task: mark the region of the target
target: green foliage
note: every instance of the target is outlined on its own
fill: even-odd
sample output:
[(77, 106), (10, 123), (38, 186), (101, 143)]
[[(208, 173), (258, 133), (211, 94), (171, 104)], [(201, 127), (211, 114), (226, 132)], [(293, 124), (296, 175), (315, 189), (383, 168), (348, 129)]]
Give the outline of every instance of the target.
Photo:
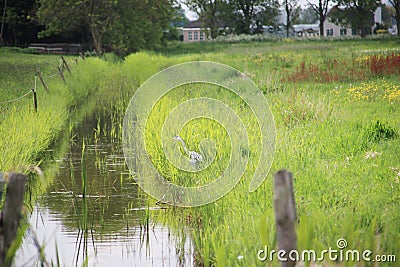
[(363, 138), (364, 142), (368, 144), (382, 142), (380, 141), (385, 141), (398, 137), (398, 133), (395, 128), (386, 123), (385, 123), (378, 120), (376, 122), (372, 123), (371, 123), (364, 129)]
[(63, 1), (63, 2), (51, 0), (39, 0), (39, 8), (37, 13), (39, 21), (46, 26), (46, 30), (41, 32), (41, 36), (51, 36), (52, 34), (67, 33), (82, 27), (82, 25), (88, 27), (95, 49), (98, 54), (102, 54), (102, 48), (104, 35), (110, 31), (115, 19), (118, 15), (116, 9), (117, 1), (111, 0), (83, 1), (73, 0)]
[(103, 50), (103, 42), (109, 43), (114, 51), (122, 56), (145, 47), (150, 49), (156, 47), (161, 44), (161, 40), (163, 36), (163, 31), (167, 30), (172, 16), (172, 6), (170, 2), (166, 0), (160, 1), (153, 0), (149, 1), (127, 0), (122, 0), (118, 1), (110, 0), (85, 1), (71, 0), (61, 2), (53, 0), (40, 0), (37, 14), (40, 22), (46, 26), (45, 30), (41, 32), (41, 36), (50, 36), (54, 34), (60, 34), (65, 35), (82, 28), (82, 24), (86, 26), (91, 37), (93, 45), (97, 53), (101, 54)]
[(233, 1), (229, 1), (229, 5), (233, 5), (234, 14), (236, 14), (233, 26), (237, 34), (258, 34), (263, 33), (263, 25), (276, 25), (279, 14), (279, 5), (278, 1), (274, 0), (267, 1), (253, 0), (237, 0)]
[(221, 8), (225, 5), (223, 0), (211, 0), (213, 1), (205, 0), (186, 0), (185, 2), (188, 7), (199, 16), (199, 20), (203, 23), (203, 27), (209, 29), (209, 35), (213, 40), (218, 36), (219, 23), (223, 21), (221, 21), (220, 13), (223, 9)]
[(113, 24), (112, 31), (108, 32), (108, 36), (107, 39), (116, 53), (120, 55), (126, 55), (132, 52), (136, 52), (141, 49), (153, 49), (160, 46), (165, 32), (171, 28), (170, 23), (173, 13), (173, 8), (168, 0), (164, 0), (160, 1), (156, 0), (147, 1), (133, 0), (122, 0), (118, 2), (117, 9), (118, 17)]
[(264, 1), (256, 0), (236, 0), (232, 1), (218, 0), (213, 1), (199, 0), (189, 0), (185, 3), (190, 7), (190, 9), (198, 14), (199, 18), (204, 24), (205, 27), (210, 29), (210, 35), (213, 40), (217, 37), (219, 28), (225, 28), (230, 33), (234, 32), (237, 34), (258, 34), (263, 33), (263, 25), (276, 25), (279, 12), (279, 3), (275, 0)]
[(50, 36), (54, 34), (60, 34), (62, 31), (65, 35), (73, 31), (81, 25), (85, 23), (83, 20), (83, 16), (85, 16), (83, 6), (84, 8), (85, 1), (76, 1), (72, 0), (63, 2), (48, 0), (38, 0), (39, 7), (37, 13), (37, 17), (40, 23), (46, 26), (45, 30), (43, 30), (39, 33), (39, 37), (46, 37)]
[(308, 7), (308, 8), (301, 10), (299, 17), (296, 21), (296, 23), (301, 24), (312, 24), (318, 21), (319, 15), (318, 11), (317, 13), (319, 7), (317, 6), (316, 5), (317, 9), (316, 11), (313, 6)]
[(38, 50), (32, 48), (28, 48), (12, 47), (2, 47), (0, 50), (1, 53), (7, 52), (11, 53), (15, 53), (32, 54), (37, 54), (39, 53)]
[[(3, 12), (5, 12), (4, 23), (1, 34), (0, 39), (0, 45), (10, 45), (14, 46), (19, 45), (23, 45), (30, 42), (34, 39), (39, 27), (35, 22), (36, 2), (35, 0), (13, 1), (0, 0), (0, 15), (2, 19)], [(3, 21), (1, 19), (1, 24)]]

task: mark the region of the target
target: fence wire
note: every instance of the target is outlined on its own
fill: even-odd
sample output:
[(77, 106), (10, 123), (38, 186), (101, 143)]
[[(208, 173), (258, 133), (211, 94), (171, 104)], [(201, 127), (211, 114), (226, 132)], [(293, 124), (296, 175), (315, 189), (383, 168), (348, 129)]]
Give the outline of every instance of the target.
[(55, 73), (49, 76), (48, 76), (44, 78), (50, 79), (48, 78), (52, 78), (58, 75), (58, 71), (57, 73)]
[(27, 93), (17, 98), (13, 99), (0, 102), (0, 104), (4, 104), (14, 102), (19, 100), (27, 96), (31, 93), (32, 93), (32, 90), (29, 90)]
[[(35, 75), (34, 78), (34, 89), (29, 91), (23, 95), (14, 99), (4, 101), (0, 101), (0, 105), (10, 103), (15, 102), (22, 99), (32, 93), (37, 91), (37, 75)], [(62, 75), (62, 73), (66, 64), (68, 64), (62, 59), (60, 59), (60, 62), (58, 68), (61, 72)], [(48, 79), (60, 75), (60, 72), (57, 72), (44, 78)]]

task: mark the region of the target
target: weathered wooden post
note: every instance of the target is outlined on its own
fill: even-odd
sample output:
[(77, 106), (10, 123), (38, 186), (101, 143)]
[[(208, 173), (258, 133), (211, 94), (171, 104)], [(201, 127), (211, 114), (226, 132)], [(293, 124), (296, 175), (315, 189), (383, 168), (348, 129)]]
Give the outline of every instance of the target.
[[(278, 246), (278, 250), (282, 250), (286, 252), (284, 257), (288, 261), (281, 261), (281, 267), (295, 267), (296, 261), (289, 258), (290, 252), (297, 249), (297, 238), (295, 230), (296, 216), (296, 209), (293, 188), (293, 180), (292, 173), (288, 172), (285, 170), (281, 170), (274, 174), (274, 208)], [(291, 258), (296, 257), (294, 252)]]
[[(0, 199), (2, 198), (3, 190), (4, 190), (4, 186), (6, 182), (4, 178), (3, 177), (3, 173), (0, 172)], [(1, 217), (1, 212), (0, 215)]]
[(32, 88), (33, 98), (34, 107), (36, 114), (37, 112), (37, 94), (34, 88)]
[(85, 60), (85, 57), (83, 53), (81, 52), (79, 52), (79, 56), (83, 59), (81, 60)]
[(43, 78), (39, 69), (37, 69), (36, 74), (37, 78), (38, 76), (43, 86), (47, 93), (49, 93), (48, 87), (47, 86)]
[(58, 68), (58, 74), (59, 74), (61, 79), (62, 79), (64, 83), (66, 83), (63, 73), (63, 72), (60, 67), (59, 65)]
[(0, 221), (0, 266), (11, 266), (11, 259), (6, 258), (8, 250), (10, 247), (16, 236), (19, 225), (24, 198), (25, 185), (26, 181), (26, 176), (21, 174), (12, 173), (8, 175), (8, 179), (3, 177), (7, 181), (7, 185), (6, 194), (3, 211), (1, 212)]
[(71, 74), (70, 68), (69, 67), (64, 57), (62, 55), (61, 57), (63, 64), (63, 66), (64, 64), (66, 68), (69, 73)]

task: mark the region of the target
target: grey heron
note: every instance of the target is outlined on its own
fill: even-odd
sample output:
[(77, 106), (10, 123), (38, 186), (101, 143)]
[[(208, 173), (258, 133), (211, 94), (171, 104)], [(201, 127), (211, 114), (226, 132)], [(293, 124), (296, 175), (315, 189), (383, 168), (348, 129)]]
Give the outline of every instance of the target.
[(180, 141), (186, 154), (187, 154), (189, 158), (189, 162), (193, 164), (199, 162), (203, 161), (203, 159), (202, 155), (194, 151), (192, 151), (188, 150), (184, 141), (179, 135), (176, 136), (171, 139), (178, 141)]

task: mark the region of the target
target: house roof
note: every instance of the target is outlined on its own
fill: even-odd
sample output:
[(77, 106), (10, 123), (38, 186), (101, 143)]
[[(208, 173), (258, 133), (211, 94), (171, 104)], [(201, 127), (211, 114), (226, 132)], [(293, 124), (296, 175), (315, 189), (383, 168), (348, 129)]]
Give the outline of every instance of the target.
[[(200, 20), (196, 20), (194, 21), (190, 21), (183, 26), (184, 29), (201, 28), (208, 28), (208, 27), (205, 22)], [(217, 24), (217, 26), (220, 28), (218, 29), (223, 29), (227, 27), (222, 21), (218, 21)]]
[(327, 18), (332, 16), (332, 14), (334, 14), (336, 12), (344, 10), (342, 9), (337, 5), (329, 9), (326, 16)]
[(310, 31), (319, 31), (319, 24), (295, 24), (297, 25), (293, 25), (293, 28), (295, 32)]
[(196, 21), (191, 21), (185, 25), (184, 26), (183, 28), (203, 28), (204, 26), (203, 22), (199, 20), (194, 20)]

